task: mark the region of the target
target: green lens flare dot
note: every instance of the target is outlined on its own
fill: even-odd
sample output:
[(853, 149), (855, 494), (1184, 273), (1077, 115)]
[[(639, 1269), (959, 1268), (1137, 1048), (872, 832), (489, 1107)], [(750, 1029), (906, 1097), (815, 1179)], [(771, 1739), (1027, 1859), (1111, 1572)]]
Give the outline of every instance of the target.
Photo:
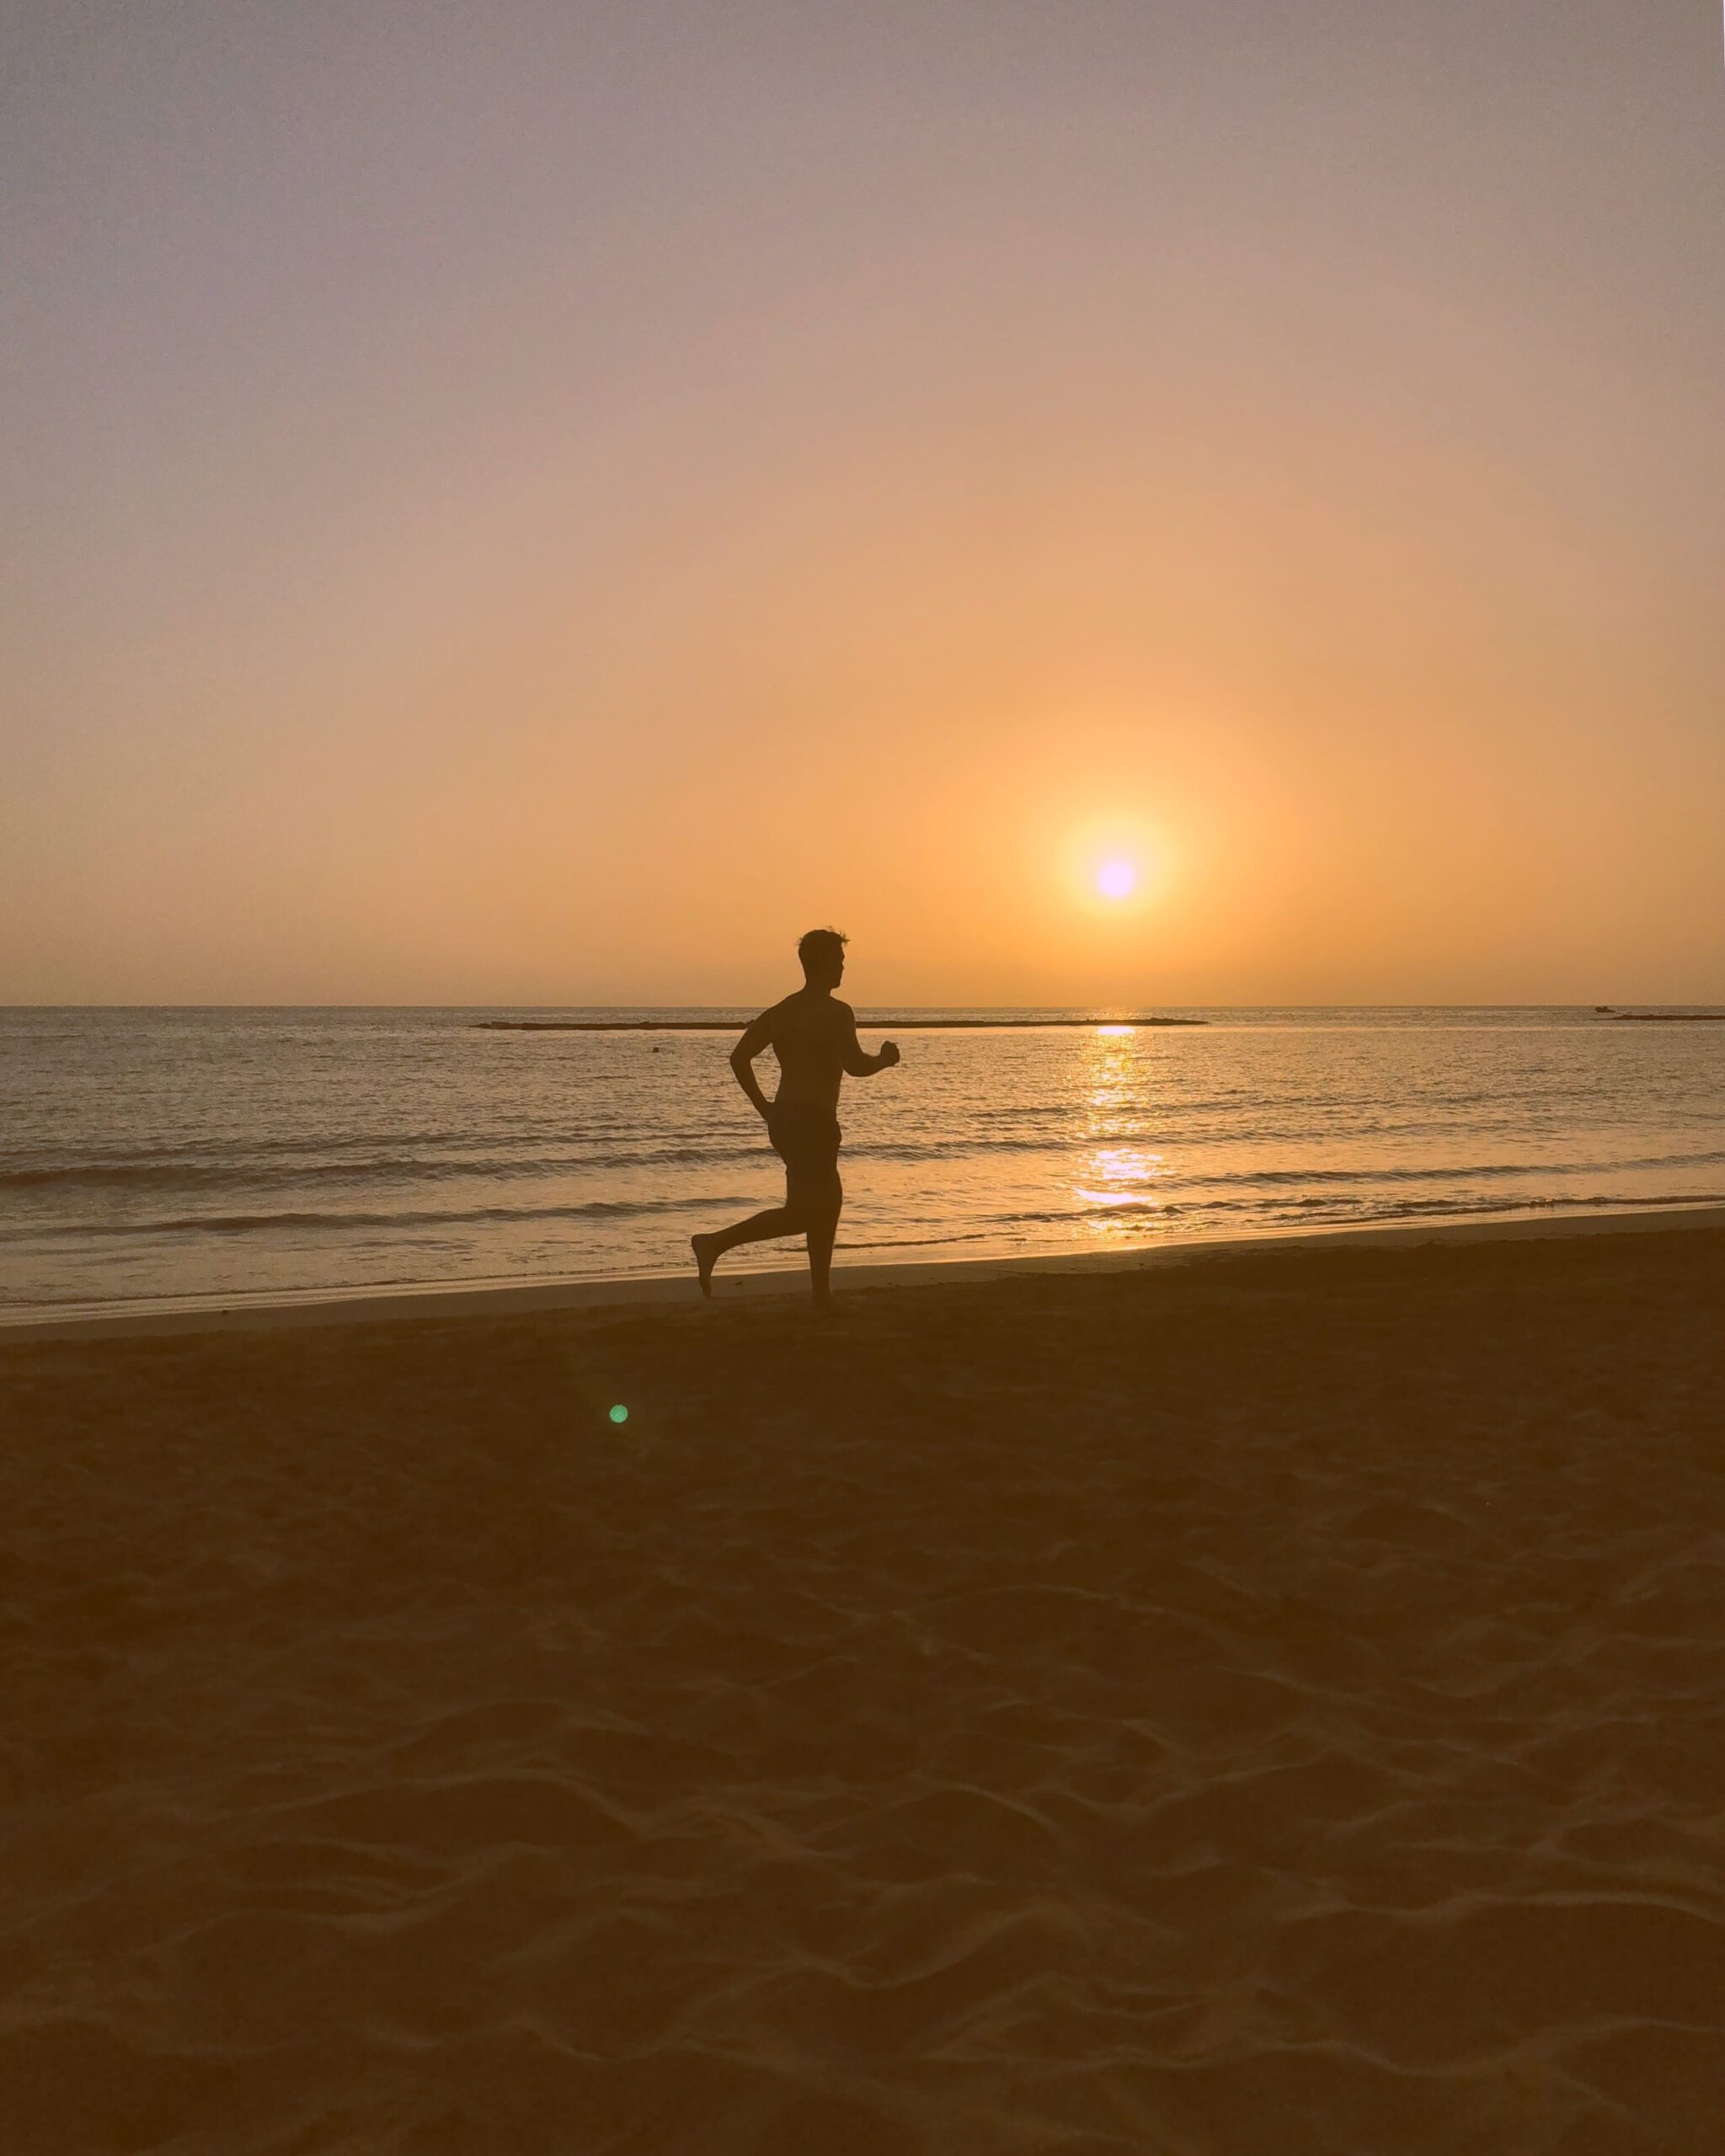
[(614, 1423), (621, 1424), (628, 1419), (628, 1411), (626, 1406), (620, 1404), (611, 1406), (609, 1411), (609, 1419)]

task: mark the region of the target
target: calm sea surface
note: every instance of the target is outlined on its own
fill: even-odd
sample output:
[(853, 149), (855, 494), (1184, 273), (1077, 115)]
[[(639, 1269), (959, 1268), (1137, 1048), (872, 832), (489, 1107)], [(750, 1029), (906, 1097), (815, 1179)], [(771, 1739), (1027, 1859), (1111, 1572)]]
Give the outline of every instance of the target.
[[(760, 1126), (729, 1075), (724, 1034), (530, 1034), (476, 1031), (476, 1018), (732, 1014), (379, 1009), (104, 1009), (0, 1010), (0, 1310), (432, 1283), (522, 1281), (672, 1272), (686, 1263), (688, 1235), (777, 1199), (782, 1182)], [(1626, 1024), (1574, 1009), (1196, 1011), (1208, 1023), (1185, 1029), (905, 1032), (900, 1069), (845, 1086), (846, 1193), (840, 1256), (950, 1257), (1114, 1247), (1333, 1225), (1725, 1201), (1725, 1025)], [(798, 1246), (750, 1251), (753, 1265), (799, 1263)], [(904, 1012), (864, 1015), (864, 1043), (874, 1043)]]

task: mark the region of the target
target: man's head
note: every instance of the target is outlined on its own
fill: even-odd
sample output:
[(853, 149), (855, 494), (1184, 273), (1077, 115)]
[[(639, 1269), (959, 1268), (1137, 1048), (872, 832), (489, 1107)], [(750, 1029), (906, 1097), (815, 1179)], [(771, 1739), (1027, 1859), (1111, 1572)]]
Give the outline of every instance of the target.
[(809, 986), (830, 990), (836, 987), (842, 978), (846, 937), (835, 929), (825, 928), (810, 931), (801, 937), (797, 952)]

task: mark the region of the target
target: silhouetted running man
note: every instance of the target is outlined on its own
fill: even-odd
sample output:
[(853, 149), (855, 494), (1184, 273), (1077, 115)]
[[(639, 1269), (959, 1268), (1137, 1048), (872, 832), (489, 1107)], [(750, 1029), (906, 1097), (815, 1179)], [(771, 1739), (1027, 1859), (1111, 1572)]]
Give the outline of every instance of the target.
[[(830, 928), (804, 934), (797, 947), (806, 983), (748, 1026), (729, 1059), (739, 1083), (766, 1123), (771, 1144), (786, 1166), (786, 1202), (717, 1233), (691, 1237), (702, 1292), (710, 1296), (712, 1268), (724, 1252), (744, 1244), (804, 1233), (814, 1298), (822, 1306), (830, 1303), (830, 1269), (843, 1193), (837, 1166), (841, 1135), (836, 1111), (843, 1074), (867, 1076), (899, 1064), (900, 1052), (889, 1040), (873, 1056), (859, 1045), (853, 1011), (832, 994), (843, 977), (845, 937)], [(769, 1105), (755, 1075), (753, 1061), (771, 1046), (781, 1068), (777, 1094)]]

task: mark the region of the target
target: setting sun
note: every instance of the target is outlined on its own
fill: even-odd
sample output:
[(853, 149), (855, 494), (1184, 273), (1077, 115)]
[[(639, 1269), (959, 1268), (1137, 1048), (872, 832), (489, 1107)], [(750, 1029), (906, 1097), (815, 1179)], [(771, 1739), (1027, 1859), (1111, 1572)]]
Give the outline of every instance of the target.
[(1136, 885), (1137, 873), (1132, 864), (1122, 860), (1113, 860), (1103, 865), (1097, 875), (1097, 886), (1104, 895), (1114, 899), (1124, 898), (1131, 893)]

